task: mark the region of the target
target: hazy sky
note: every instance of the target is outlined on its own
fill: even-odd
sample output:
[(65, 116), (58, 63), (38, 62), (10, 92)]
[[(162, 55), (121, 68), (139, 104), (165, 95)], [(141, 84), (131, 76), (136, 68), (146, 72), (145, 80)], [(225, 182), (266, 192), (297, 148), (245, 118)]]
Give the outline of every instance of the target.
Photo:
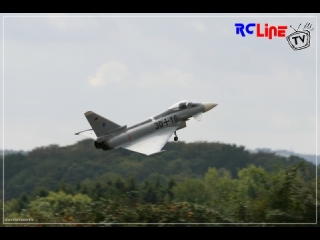
[[(241, 14), (237, 15), (194, 14), (13, 14), (1, 14), (2, 75), (4, 91), (1, 91), (4, 109), (1, 113), (2, 131), (5, 149), (30, 150), (37, 147), (55, 144), (62, 146), (73, 144), (85, 138), (74, 133), (91, 128), (83, 113), (91, 110), (121, 125), (132, 125), (159, 113), (178, 101), (187, 100), (198, 102), (213, 102), (219, 105), (203, 115), (202, 121), (197, 122), (193, 119), (187, 122), (187, 128), (178, 131), (179, 140), (187, 142), (204, 141), (242, 145), (249, 149), (260, 148), (285, 149), (301, 153), (316, 154), (316, 84), (317, 18), (319, 14), (270, 15)], [(272, 26), (287, 25), (286, 36), (294, 32), (290, 25), (296, 29), (301, 22), (300, 31), (307, 22), (312, 24), (310, 47), (297, 51), (290, 48), (286, 38), (258, 38), (255, 34), (242, 37), (236, 34), (235, 23), (253, 23)]]

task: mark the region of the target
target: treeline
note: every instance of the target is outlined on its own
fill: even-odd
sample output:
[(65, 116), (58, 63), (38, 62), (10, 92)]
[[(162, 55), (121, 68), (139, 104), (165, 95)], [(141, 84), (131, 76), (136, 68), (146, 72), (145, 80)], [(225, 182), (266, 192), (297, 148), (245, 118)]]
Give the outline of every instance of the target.
[[(162, 185), (167, 184), (171, 179), (178, 183), (189, 178), (203, 178), (209, 168), (214, 168), (218, 169), (223, 168), (229, 171), (231, 178), (238, 179), (238, 170), (243, 169), (249, 165), (262, 166), (268, 173), (277, 172), (284, 166), (292, 166), (301, 162), (304, 162), (311, 173), (315, 174), (316, 166), (296, 156), (292, 156), (288, 158), (277, 156), (273, 153), (250, 153), (242, 146), (218, 143), (208, 143), (204, 142), (192, 143), (187, 144), (182, 142), (170, 142), (164, 147), (168, 151), (163, 154), (151, 157), (145, 157), (144, 155), (121, 149), (109, 151), (96, 150), (92, 140), (84, 140), (70, 146), (60, 147), (57, 145), (53, 145), (37, 148), (25, 155), (21, 154), (14, 154), (6, 155), (4, 164), (5, 168), (5, 201), (19, 197), (23, 191), (29, 195), (33, 193), (35, 189), (43, 187), (50, 191), (54, 191), (60, 181), (69, 185), (74, 186), (79, 182), (84, 182), (92, 180), (104, 182), (108, 179), (126, 179), (133, 177), (138, 184), (142, 184), (146, 180), (150, 182), (159, 181)], [(2, 174), (2, 165), (0, 165), (0, 174)]]
[[(237, 171), (237, 178), (232, 177), (231, 171), (221, 168), (209, 168), (202, 178), (186, 178), (182, 181), (176, 181), (172, 179), (164, 183), (159, 177), (153, 181), (145, 180), (139, 184), (134, 177), (127, 178), (111, 176), (104, 179), (86, 180), (80, 181), (73, 185), (61, 181), (53, 191), (41, 186), (30, 194), (22, 193), (19, 198), (6, 201), (5, 206), (5, 219), (28, 219), (38, 226), (44, 226), (44, 223), (64, 223), (77, 224), (81, 226), (85, 223), (93, 224), (98, 223), (102, 226), (144, 226), (151, 224), (158, 226), (165, 226), (170, 223), (174, 226), (181, 224), (189, 226), (223, 226), (230, 223), (241, 227), (245, 222), (251, 226), (276, 226), (280, 223), (290, 224), (284, 226), (320, 226), (311, 223), (316, 223), (316, 187), (320, 185), (306, 163), (301, 163), (290, 166), (280, 167), (276, 172), (268, 172), (264, 168), (251, 165)], [(318, 207), (318, 223), (320, 214)]]
[[(293, 226), (315, 226), (316, 218), (316, 187), (320, 184), (316, 180), (316, 166), (296, 156), (285, 157), (277, 156), (273, 153), (249, 153), (244, 147), (229, 144), (200, 142), (196, 143), (170, 142), (165, 146), (166, 152), (160, 155), (148, 157), (122, 149), (110, 151), (95, 150), (92, 140), (84, 140), (70, 146), (62, 147), (55, 145), (37, 148), (25, 155), (19, 154), (6, 155), (4, 159), (5, 173), (5, 219), (12, 221), (16, 219), (29, 219), (39, 226), (45, 223), (71, 223), (80, 225), (80, 223), (98, 223), (104, 226), (115, 226), (126, 223), (138, 223), (142, 225), (154, 223), (159, 227), (169, 223), (197, 225), (201, 223), (208, 226), (219, 225), (249, 223), (253, 225), (257, 223), (269, 223), (275, 226), (279, 223), (289, 223)], [(1, 164), (0, 176), (3, 170)], [(2, 208), (0, 215), (2, 219)]]

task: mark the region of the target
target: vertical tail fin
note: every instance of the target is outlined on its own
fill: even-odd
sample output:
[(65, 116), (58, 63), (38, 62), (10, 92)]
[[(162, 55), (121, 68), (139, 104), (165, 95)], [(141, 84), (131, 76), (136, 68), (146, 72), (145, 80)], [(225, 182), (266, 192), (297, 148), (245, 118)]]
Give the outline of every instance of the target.
[(84, 114), (92, 128), (97, 136), (98, 137), (104, 135), (109, 131), (120, 127), (121, 126), (117, 124), (95, 113), (91, 111), (89, 111)]

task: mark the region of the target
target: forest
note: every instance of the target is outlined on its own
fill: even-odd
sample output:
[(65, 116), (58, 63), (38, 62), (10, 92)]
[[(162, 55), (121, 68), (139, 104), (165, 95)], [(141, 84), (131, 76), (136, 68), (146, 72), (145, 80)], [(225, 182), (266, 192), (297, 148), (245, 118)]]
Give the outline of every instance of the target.
[[(86, 139), (69, 146), (61, 147), (57, 145), (52, 145), (36, 148), (26, 154), (9, 154), (4, 157), (4, 205), (1, 200), (0, 218), (6, 220), (1, 226), (53, 226), (60, 224), (64, 226), (319, 226), (319, 211), (316, 207), (319, 202), (317, 194), (319, 167), (296, 156), (284, 157), (265, 152), (251, 153), (241, 146), (216, 142), (197, 142), (193, 143), (169, 142), (165, 147), (166, 153), (150, 157), (121, 149), (105, 151), (95, 149), (91, 140)], [(3, 169), (0, 165), (1, 181)]]

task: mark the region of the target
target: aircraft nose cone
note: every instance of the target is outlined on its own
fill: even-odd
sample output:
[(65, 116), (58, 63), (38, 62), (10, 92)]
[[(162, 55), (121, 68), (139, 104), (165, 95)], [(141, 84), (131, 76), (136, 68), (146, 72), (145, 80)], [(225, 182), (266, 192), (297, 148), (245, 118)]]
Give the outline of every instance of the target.
[(204, 106), (204, 112), (206, 112), (210, 110), (219, 104), (211, 103), (202, 103)]

